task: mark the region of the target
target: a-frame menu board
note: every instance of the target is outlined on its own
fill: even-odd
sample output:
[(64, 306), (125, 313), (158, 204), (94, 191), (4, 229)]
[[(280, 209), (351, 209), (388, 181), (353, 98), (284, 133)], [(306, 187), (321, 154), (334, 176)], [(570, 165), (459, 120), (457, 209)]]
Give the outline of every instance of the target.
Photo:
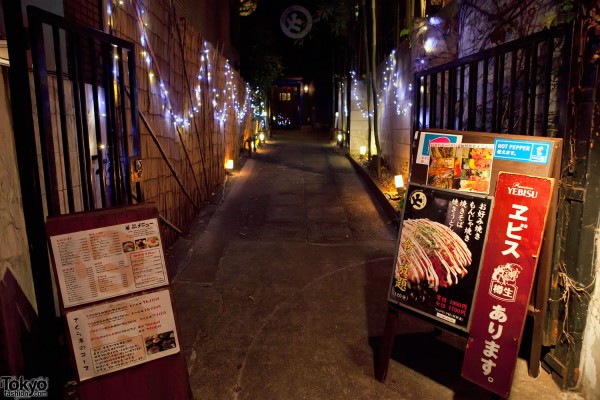
[[(539, 241), (540, 248), (528, 250), (533, 260), (528, 262), (531, 274), (522, 274), (536, 277), (535, 285), (532, 279), (519, 287), (520, 293), (518, 310), (526, 310), (528, 301), (532, 306), (529, 313), (534, 319), (530, 365), (530, 375), (538, 376), (543, 332), (543, 321), (546, 312), (555, 225), (555, 218), (545, 218), (556, 213), (557, 191), (554, 183), (559, 177), (563, 140), (554, 138), (493, 134), (477, 132), (438, 130), (417, 132), (399, 235), (390, 286), (388, 291), (389, 311), (376, 374), (379, 380), (385, 379), (398, 319), (397, 312), (406, 311), (415, 314), (431, 324), (466, 338), (470, 336), (471, 319), (483, 317), (473, 314), (480, 295), (480, 271), (486, 254), (492, 254), (486, 247), (490, 219), (511, 209), (510, 204), (496, 207), (494, 199), (500, 176), (503, 175), (502, 191), (515, 196), (540, 196), (539, 207), (536, 202), (518, 209), (515, 218), (526, 219), (529, 211), (541, 216), (543, 240)], [(492, 285), (486, 281), (483, 285), (508, 291), (518, 284), (518, 272), (497, 266), (498, 272), (506, 275), (500, 284)], [(507, 229), (507, 243), (517, 243), (528, 235), (528, 224), (524, 223), (517, 228), (511, 225)], [(512, 332), (504, 333), (520, 342), (523, 322), (512, 326)], [(510, 387), (495, 388), (492, 384), (488, 389), (501, 395), (508, 394)], [(517, 301), (507, 293), (501, 300), (506, 302)], [(516, 357), (517, 348), (504, 358)], [(544, 187), (546, 192), (541, 195), (536, 187)], [(464, 376), (472, 380), (468, 370)], [(514, 248), (507, 245), (506, 252)], [(516, 280), (508, 283), (507, 278)]]
[(172, 302), (157, 209), (152, 205), (136, 205), (49, 217), (46, 224), (54, 275), (57, 286), (61, 313), (66, 323), (73, 365), (79, 380), (79, 395), (81, 399), (131, 399), (136, 398), (153, 399), (176, 398), (187, 399), (191, 397), (186, 365), (179, 340), (177, 324)]

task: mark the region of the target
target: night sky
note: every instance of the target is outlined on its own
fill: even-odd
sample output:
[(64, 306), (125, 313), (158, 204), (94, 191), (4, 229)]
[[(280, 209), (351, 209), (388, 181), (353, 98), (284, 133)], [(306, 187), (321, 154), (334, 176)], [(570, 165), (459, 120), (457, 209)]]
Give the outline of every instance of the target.
[[(284, 68), (283, 73), (283, 78), (301, 78), (305, 82), (311, 82), (314, 86), (315, 106), (318, 110), (317, 115), (318, 120), (325, 122), (330, 118), (331, 108), (333, 85), (332, 87), (335, 39), (326, 25), (314, 22), (314, 15), (317, 8), (317, 0), (290, 1), (272, 0), (258, 0), (258, 7), (251, 15), (241, 18), (240, 44), (241, 64), (242, 75), (247, 79), (253, 81), (251, 77), (261, 65), (265, 55), (269, 54), (280, 57)], [(313, 16), (313, 25), (311, 31), (304, 38), (296, 40), (285, 35), (280, 26), (280, 18), (283, 11), (291, 5), (297, 5), (305, 7)]]

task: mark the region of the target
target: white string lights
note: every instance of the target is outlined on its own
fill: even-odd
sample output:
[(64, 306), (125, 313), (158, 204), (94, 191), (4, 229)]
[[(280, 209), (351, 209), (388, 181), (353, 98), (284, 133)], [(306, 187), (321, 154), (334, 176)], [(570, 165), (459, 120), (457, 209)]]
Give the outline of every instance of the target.
[[(392, 92), (396, 115), (406, 115), (412, 105), (411, 101), (406, 99), (406, 91), (411, 92), (413, 84), (403, 85), (402, 78), (400, 74), (400, 70), (396, 56), (396, 51), (392, 50), (390, 54), (386, 59), (383, 69), (383, 81), (380, 87), (377, 96), (377, 104), (380, 105), (384, 103), (384, 101), (390, 97), (390, 92)], [(356, 103), (356, 107), (360, 111), (363, 118), (373, 117), (373, 111), (367, 112), (364, 107), (358, 96), (357, 89), (358, 80), (356, 71), (351, 71), (350, 74), (353, 81), (352, 95)]]
[[(236, 80), (236, 73), (231, 69), (228, 59), (223, 68), (225, 87), (219, 92), (216, 86), (218, 82), (214, 78), (212, 58), (217, 56), (216, 52), (208, 42), (204, 40), (200, 56), (200, 69), (198, 73), (193, 95), (195, 102), (189, 105), (187, 110), (177, 111), (168, 89), (168, 85), (161, 74), (157, 60), (150, 42), (150, 37), (144, 9), (138, 0), (132, 1), (140, 33), (141, 57), (146, 68), (150, 85), (157, 84), (162, 103), (163, 113), (165, 119), (172, 122), (176, 128), (188, 129), (191, 124), (191, 120), (207, 102), (213, 109), (214, 118), (222, 124), (226, 123), (229, 116), (233, 113), (239, 124), (244, 120), (250, 100), (250, 91), (247, 84), (244, 88), (243, 106), (239, 100), (240, 94)], [(116, 2), (108, 2), (107, 7), (108, 25), (112, 27), (114, 14), (117, 8), (123, 5), (123, 0)], [(203, 101), (203, 86), (207, 92), (206, 102)]]

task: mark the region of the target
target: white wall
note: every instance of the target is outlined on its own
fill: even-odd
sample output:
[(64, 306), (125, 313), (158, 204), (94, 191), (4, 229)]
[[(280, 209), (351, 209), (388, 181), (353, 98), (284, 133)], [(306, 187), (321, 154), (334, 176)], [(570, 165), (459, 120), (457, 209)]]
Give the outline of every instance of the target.
[[(349, 152), (353, 157), (358, 158), (361, 145), (362, 146), (368, 146), (368, 120), (365, 114), (367, 107), (366, 86), (365, 81), (356, 81), (352, 83), (351, 94), (350, 112), (351, 117), (350, 128), (350, 145)], [(372, 141), (371, 154), (376, 154), (376, 150), (374, 141)]]
[(582, 396), (586, 399), (600, 399), (600, 386), (598, 385), (600, 377), (600, 283), (600, 259), (599, 255), (600, 247), (600, 215), (596, 230), (594, 257), (593, 261), (595, 268), (595, 279), (596, 285), (589, 304), (587, 320), (582, 348), (580, 367), (581, 373), (580, 388)]
[[(379, 124), (379, 135), (382, 155), (387, 161), (394, 174), (402, 174), (406, 182), (408, 178), (408, 169), (410, 157), (410, 146), (412, 86), (412, 79), (410, 50), (408, 46), (404, 46), (396, 52), (390, 54), (379, 67), (378, 76), (378, 93), (380, 97), (378, 104)], [(356, 89), (352, 88), (351, 117), (351, 130), (350, 153), (353, 157), (358, 158), (360, 146), (368, 146), (368, 122), (365, 114), (367, 107), (365, 81), (359, 81), (355, 83)], [(371, 154), (377, 154), (374, 138), (371, 143)]]
[(410, 145), (412, 101), (412, 78), (410, 50), (405, 44), (398, 51), (391, 54), (381, 66), (382, 90), (383, 100), (380, 104), (380, 135), (382, 154), (395, 174), (402, 174), (405, 182), (408, 182), (408, 170), (410, 162)]

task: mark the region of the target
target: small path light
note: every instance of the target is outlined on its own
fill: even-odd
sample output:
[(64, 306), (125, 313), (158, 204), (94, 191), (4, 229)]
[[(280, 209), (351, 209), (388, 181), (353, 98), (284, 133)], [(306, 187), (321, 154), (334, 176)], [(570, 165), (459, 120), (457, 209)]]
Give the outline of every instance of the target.
[(400, 195), (403, 190), (404, 190), (404, 185), (403, 176), (401, 175), (395, 175), (394, 180), (396, 189)]
[(226, 161), (225, 168), (227, 171), (232, 171), (234, 167), (234, 161), (231, 159), (229, 159)]
[(264, 143), (265, 141), (265, 136), (263, 132), (262, 131), (259, 135), (259, 139), (261, 143)]
[(360, 156), (362, 159), (365, 155), (366, 157), (366, 146), (360, 146), (359, 151)]

